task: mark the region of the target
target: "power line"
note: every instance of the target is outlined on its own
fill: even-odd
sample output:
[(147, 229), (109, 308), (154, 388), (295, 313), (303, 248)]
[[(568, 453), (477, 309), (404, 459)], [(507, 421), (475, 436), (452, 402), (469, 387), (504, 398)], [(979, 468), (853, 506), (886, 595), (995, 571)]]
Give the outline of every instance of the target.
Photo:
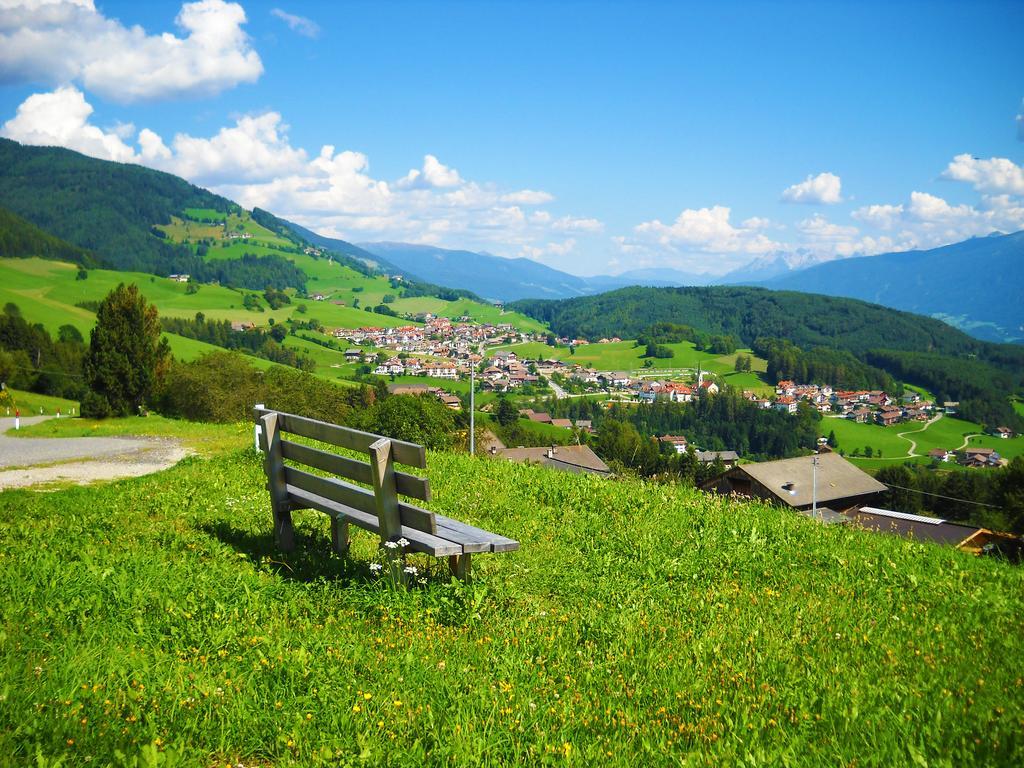
[(76, 374), (53, 370), (41, 369), (29, 367), (17, 366), (11, 366), (12, 369), (40, 373), (77, 378), (84, 378), (83, 374)]
[(917, 489), (910, 488), (884, 483), (888, 487), (912, 492), (920, 494), (957, 502), (993, 508), (1003, 510), (1003, 508), (996, 505), (961, 499), (924, 491)]

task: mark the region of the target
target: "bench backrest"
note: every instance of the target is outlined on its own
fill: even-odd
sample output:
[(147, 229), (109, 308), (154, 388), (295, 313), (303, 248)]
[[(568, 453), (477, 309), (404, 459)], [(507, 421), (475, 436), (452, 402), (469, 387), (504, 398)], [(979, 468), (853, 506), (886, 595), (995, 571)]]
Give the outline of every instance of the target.
[[(378, 517), (381, 538), (388, 539), (399, 536), (403, 525), (426, 533), (437, 534), (437, 525), (434, 513), (399, 500), (399, 494), (428, 502), (431, 496), (428, 479), (393, 469), (395, 462), (421, 468), (426, 466), (426, 449), (419, 445), (270, 409), (257, 405), (254, 410), (255, 419), (261, 430), (259, 439), (265, 458), (265, 466), (272, 496), (286, 506), (289, 486)], [(335, 454), (285, 439), (283, 434), (292, 434), (368, 454), (367, 462)], [(302, 470), (292, 464), (304, 465), (372, 486), (372, 490), (335, 478), (328, 478)]]

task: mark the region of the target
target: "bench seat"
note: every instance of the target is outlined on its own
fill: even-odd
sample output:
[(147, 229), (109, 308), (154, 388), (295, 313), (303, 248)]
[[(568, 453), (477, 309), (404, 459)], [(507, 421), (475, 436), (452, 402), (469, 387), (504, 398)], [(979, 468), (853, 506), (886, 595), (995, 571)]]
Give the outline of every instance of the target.
[[(265, 468), (274, 516), (275, 537), (279, 547), (287, 551), (294, 546), (291, 517), (293, 510), (314, 509), (332, 518), (332, 536), (337, 552), (347, 551), (349, 524), (380, 535), (382, 546), (405, 539), (407, 550), (449, 559), (453, 572), (460, 578), (468, 578), (472, 554), (516, 551), (519, 542), (400, 500), (398, 495), (430, 500), (429, 480), (393, 469), (396, 460), (424, 468), (427, 456), (423, 447), (290, 414), (272, 411), (259, 405), (255, 408), (259, 446), (265, 453)], [(281, 438), (282, 433), (291, 433), (370, 454), (369, 464)], [(296, 464), (328, 472), (331, 476), (309, 473)], [(372, 485), (372, 490), (347, 482), (342, 477)]]

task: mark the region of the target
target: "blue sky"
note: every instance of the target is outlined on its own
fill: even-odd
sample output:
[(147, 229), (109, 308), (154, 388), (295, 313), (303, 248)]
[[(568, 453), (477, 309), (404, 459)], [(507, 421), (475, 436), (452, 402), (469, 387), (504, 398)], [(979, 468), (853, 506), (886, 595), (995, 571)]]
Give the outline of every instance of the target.
[(28, 143), (61, 144), (93, 155), (167, 169), (248, 205), (259, 205), (322, 232), (355, 241), (405, 240), (529, 257), (578, 274), (599, 274), (655, 265), (716, 274), (783, 251), (794, 263), (934, 245), (1024, 226), (1024, 63), (1022, 3), (593, 3), (257, 2), (137, 3), (82, 0), (0, 0), (0, 133)]

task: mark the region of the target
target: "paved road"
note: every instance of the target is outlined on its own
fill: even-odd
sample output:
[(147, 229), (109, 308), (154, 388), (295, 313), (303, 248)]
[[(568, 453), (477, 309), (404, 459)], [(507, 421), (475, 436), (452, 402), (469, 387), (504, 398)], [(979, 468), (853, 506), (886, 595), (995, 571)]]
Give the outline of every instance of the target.
[[(3, 434), (14, 427), (14, 418), (0, 418), (0, 490), (35, 486), (73, 483), (82, 484), (127, 477), (134, 477), (160, 471), (174, 465), (188, 453), (177, 440), (106, 437), (34, 438), (13, 437)], [(50, 417), (23, 417), (22, 426), (33, 424)]]
[[(146, 451), (164, 444), (159, 441), (129, 438), (97, 437), (53, 438), (29, 438), (13, 437), (3, 434), (14, 427), (14, 418), (0, 418), (0, 468), (22, 467), (74, 460), (105, 459)], [(41, 416), (21, 418), (21, 426), (27, 426), (52, 417)]]

